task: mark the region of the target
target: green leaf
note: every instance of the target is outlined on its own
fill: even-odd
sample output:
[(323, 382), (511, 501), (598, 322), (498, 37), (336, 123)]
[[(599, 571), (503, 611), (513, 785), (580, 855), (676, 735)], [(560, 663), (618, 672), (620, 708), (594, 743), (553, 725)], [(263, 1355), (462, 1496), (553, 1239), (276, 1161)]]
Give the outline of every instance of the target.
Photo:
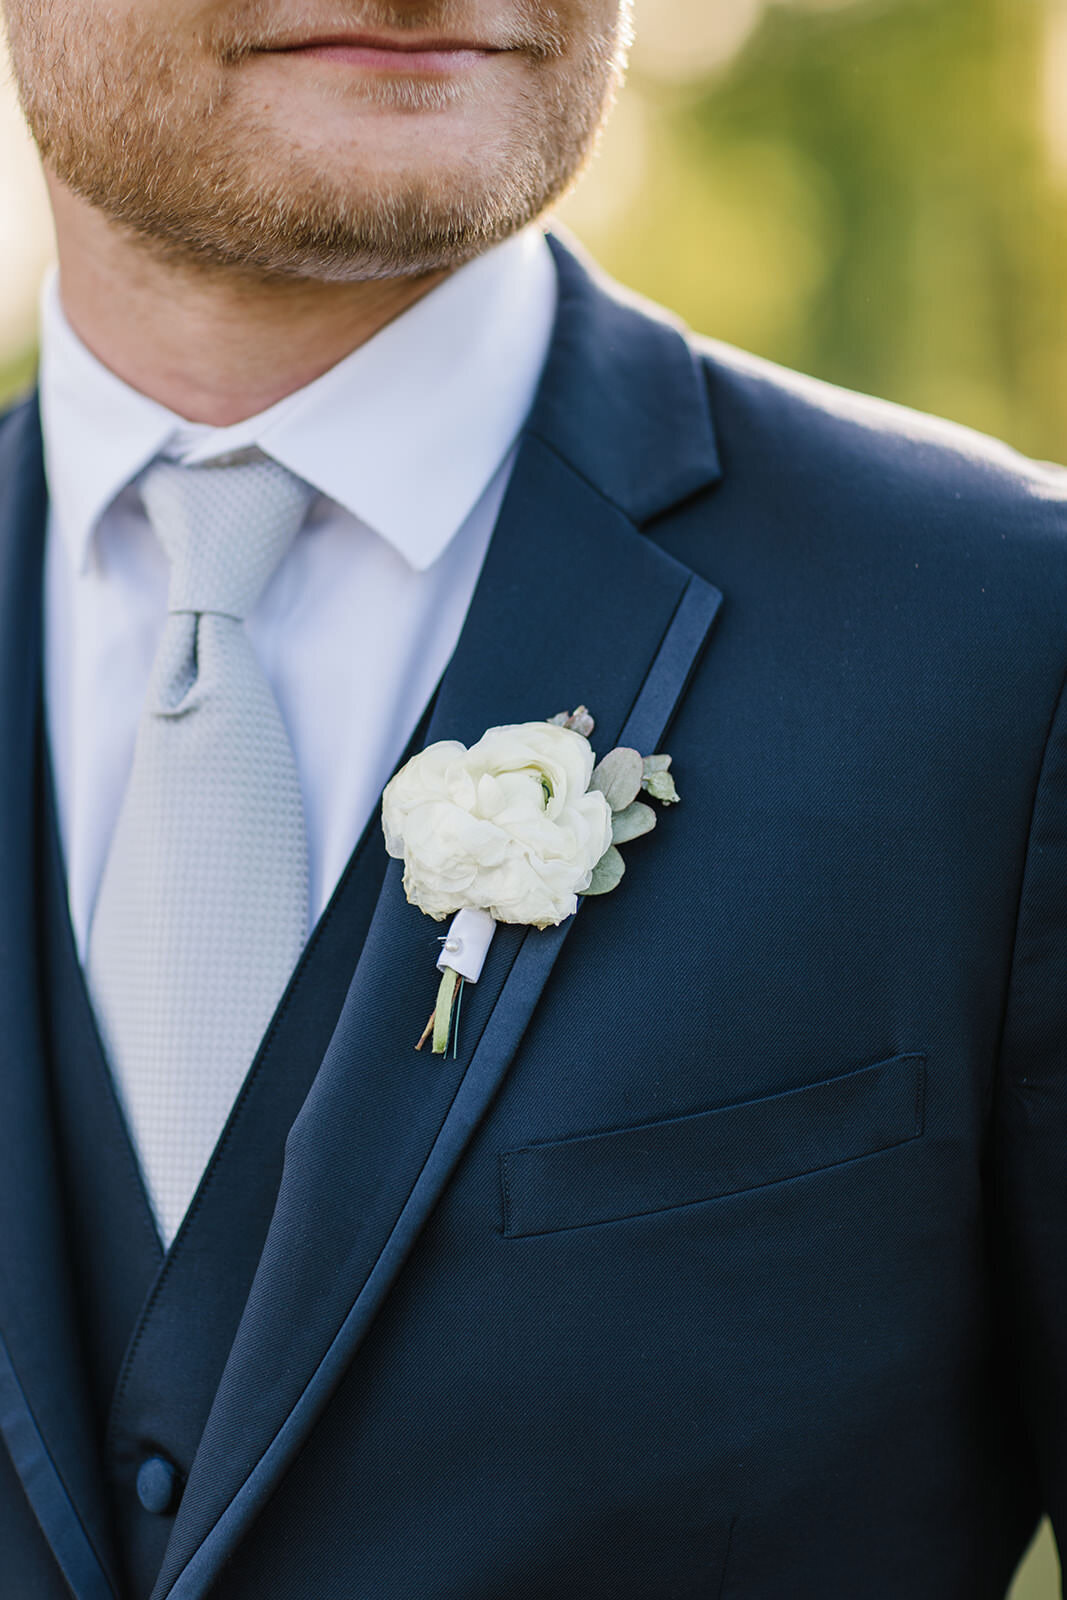
[(644, 790), (657, 800), (664, 804), (674, 804), (679, 802), (680, 798), (671, 775), (666, 771), (659, 771), (644, 779), (642, 786)]
[(590, 896), (607, 893), (617, 887), (625, 872), (625, 864), (621, 855), (613, 845), (606, 852), (595, 867), (590, 885), (585, 894)]
[(613, 815), (612, 828), (613, 844), (617, 845), (628, 842), (650, 832), (657, 824), (656, 813), (647, 805), (636, 801), (623, 810)]
[(643, 777), (643, 763), (638, 751), (620, 746), (608, 754), (596, 767), (591, 778), (590, 787), (604, 794), (613, 812), (622, 811), (635, 800), (641, 789)]
[(657, 773), (665, 772), (671, 768), (672, 759), (669, 755), (657, 754), (643, 758), (643, 772), (646, 779)]

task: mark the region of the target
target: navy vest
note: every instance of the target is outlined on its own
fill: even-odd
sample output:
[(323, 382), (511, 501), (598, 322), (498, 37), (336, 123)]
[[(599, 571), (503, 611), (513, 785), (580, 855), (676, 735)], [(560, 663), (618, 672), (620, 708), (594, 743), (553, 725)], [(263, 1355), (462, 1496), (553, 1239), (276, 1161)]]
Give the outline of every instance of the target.
[[(109, 1489), (118, 1559), (131, 1600), (149, 1596), (159, 1570), (181, 1493), (251, 1286), (275, 1203), (287, 1134), (318, 1070), (350, 984), (388, 862), (376, 818), (366, 829), (277, 1009), (177, 1238), (164, 1258), (97, 1031), (73, 938), (48, 763), (42, 754), (37, 861), (44, 1028), (86, 1378), (95, 1411), (102, 1474)], [(425, 718), (410, 745), (417, 749), (427, 726)]]

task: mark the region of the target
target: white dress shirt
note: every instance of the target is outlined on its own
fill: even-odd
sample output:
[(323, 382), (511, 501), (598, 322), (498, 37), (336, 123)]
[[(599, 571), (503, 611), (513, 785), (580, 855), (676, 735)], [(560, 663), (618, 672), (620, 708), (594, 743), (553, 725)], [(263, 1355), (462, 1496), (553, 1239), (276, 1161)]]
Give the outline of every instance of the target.
[(255, 445), (321, 491), (304, 528), (247, 620), (248, 635), (278, 702), (295, 752), (309, 836), (312, 922), (320, 916), (457, 643), (513, 465), (517, 437), (528, 413), (547, 354), (556, 307), (556, 275), (546, 241), (533, 228), (468, 264), (329, 372), (249, 421), (224, 429), (190, 424), (121, 381), (87, 351), (64, 318), (57, 278), (43, 292), (40, 391), (50, 505), (45, 574), (45, 667), (46, 711), (74, 933), (84, 961), (95, 898), (129, 774), (138, 719), (166, 612), (168, 566), (130, 482), (159, 453), (190, 464)]

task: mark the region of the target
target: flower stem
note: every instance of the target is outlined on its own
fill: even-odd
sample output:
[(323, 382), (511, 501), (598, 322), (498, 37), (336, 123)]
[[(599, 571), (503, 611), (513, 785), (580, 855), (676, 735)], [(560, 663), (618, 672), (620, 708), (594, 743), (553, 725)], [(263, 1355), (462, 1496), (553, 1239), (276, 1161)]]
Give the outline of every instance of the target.
[(434, 1014), (433, 1041), (432, 1049), (434, 1054), (447, 1055), (452, 1029), (453, 1013), (458, 992), (462, 985), (461, 975), (451, 968), (446, 968), (443, 973)]

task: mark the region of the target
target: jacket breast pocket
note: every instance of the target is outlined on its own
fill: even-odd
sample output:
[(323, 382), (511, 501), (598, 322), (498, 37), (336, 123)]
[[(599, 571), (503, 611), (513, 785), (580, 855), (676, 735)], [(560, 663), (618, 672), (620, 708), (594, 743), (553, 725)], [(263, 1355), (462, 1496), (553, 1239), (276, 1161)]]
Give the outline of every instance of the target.
[(627, 1218), (720, 1198), (816, 1172), (883, 1151), (921, 1136), (924, 1117), (925, 1055), (909, 1053), (786, 1092), (656, 1122), (515, 1149), (501, 1155), (504, 1235), (516, 1238)]

